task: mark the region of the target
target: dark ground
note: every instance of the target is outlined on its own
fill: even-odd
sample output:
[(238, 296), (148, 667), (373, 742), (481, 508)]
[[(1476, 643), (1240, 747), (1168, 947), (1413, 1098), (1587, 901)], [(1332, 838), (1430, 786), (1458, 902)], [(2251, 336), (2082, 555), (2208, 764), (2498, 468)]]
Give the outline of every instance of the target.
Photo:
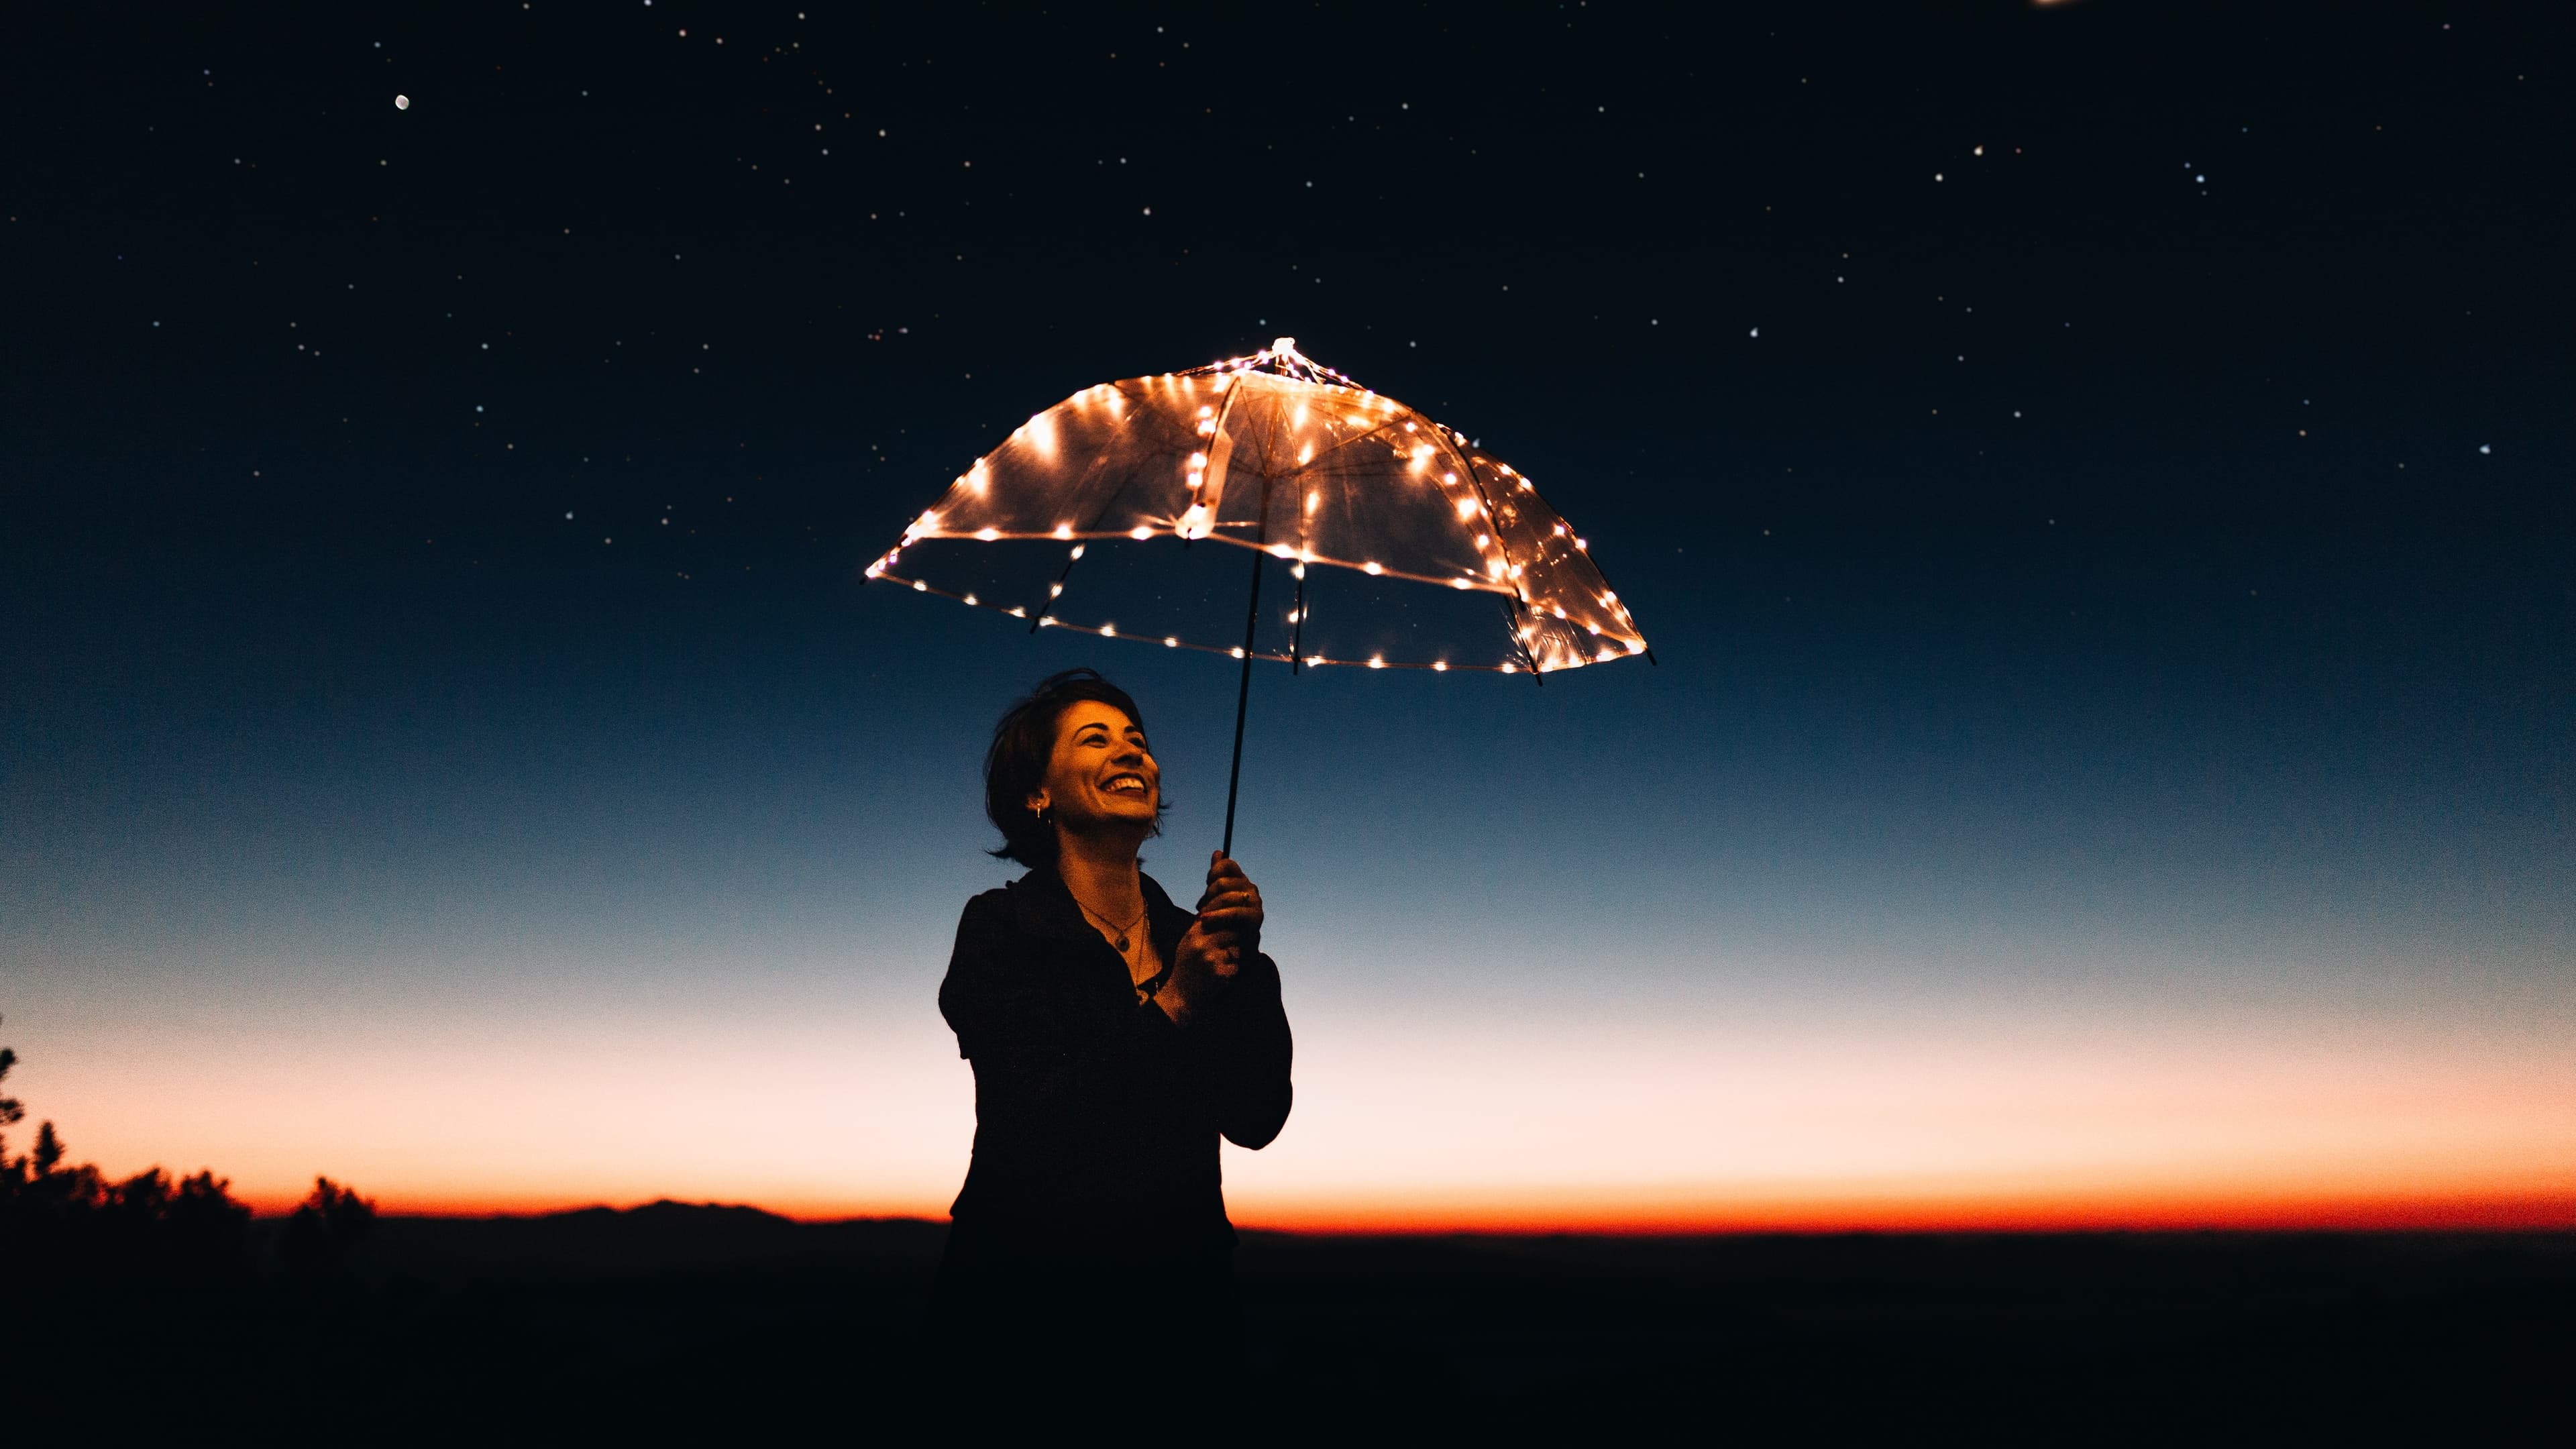
[[(1224, 1438), (1401, 1426), (1574, 1433), (1625, 1420), (1781, 1438), (1985, 1436), (1998, 1430), (2074, 1438), (2503, 1437), (2508, 1426), (2562, 1404), (2576, 1337), (2576, 1235), (2142, 1233), (2074, 1235), (1338, 1238), (1248, 1234), (1240, 1259), (1258, 1385)], [(13, 1314), (15, 1378), (45, 1401), (134, 1425), (164, 1415), (207, 1429), (304, 1423), (365, 1438), (599, 1431), (731, 1434), (789, 1425), (859, 1440), (910, 1427), (929, 1353), (916, 1333), (944, 1227), (902, 1220), (799, 1225), (752, 1210), (663, 1206), (526, 1219), (381, 1221), (339, 1276), (243, 1278), (229, 1288), (94, 1284), (85, 1309)], [(1137, 1384), (1104, 1385), (1098, 1411), (1153, 1387), (1144, 1351)]]

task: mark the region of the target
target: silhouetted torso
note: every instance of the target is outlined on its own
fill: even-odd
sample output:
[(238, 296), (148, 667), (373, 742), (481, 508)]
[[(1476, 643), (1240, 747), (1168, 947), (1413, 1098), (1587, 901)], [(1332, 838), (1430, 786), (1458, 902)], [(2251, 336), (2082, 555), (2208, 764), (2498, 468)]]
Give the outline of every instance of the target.
[[(1276, 1137), (1289, 1111), (1291, 1041), (1273, 961), (1258, 956), (1178, 1026), (1157, 1004), (1139, 1001), (1125, 962), (1089, 923), (1051, 867), (967, 903), (939, 1003), (975, 1073), (978, 1122), (970, 1171), (952, 1210), (954, 1225), (941, 1272), (938, 1325), (963, 1354), (1004, 1353), (1072, 1368), (1088, 1358), (1128, 1363), (1178, 1352), (1221, 1361), (1240, 1351), (1230, 1260), (1235, 1237), (1221, 1197), (1218, 1135), (1255, 1149)], [(1143, 882), (1154, 946), (1170, 962), (1193, 918), (1148, 877)]]

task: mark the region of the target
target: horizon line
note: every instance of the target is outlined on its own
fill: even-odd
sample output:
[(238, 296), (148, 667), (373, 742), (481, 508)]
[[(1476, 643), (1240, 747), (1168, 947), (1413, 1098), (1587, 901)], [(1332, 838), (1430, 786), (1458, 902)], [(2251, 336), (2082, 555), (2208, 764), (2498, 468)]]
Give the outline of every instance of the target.
[[(1246, 1212), (1234, 1218), (1238, 1231), (1299, 1236), (1677, 1237), (1995, 1234), (2394, 1232), (2576, 1232), (2576, 1190), (2406, 1198), (2348, 1195), (2298, 1200), (2260, 1198), (2177, 1201), (1808, 1201), (1675, 1210), (1670, 1204), (1626, 1210), (1604, 1203), (1589, 1210), (1513, 1211), (1505, 1208), (1344, 1206)], [(948, 1213), (891, 1205), (879, 1212), (821, 1205), (770, 1206), (755, 1202), (687, 1201), (666, 1196), (629, 1202), (514, 1199), (380, 1202), (379, 1216), (413, 1220), (482, 1221), (547, 1218), (600, 1210), (623, 1213), (663, 1204), (700, 1210), (747, 1209), (800, 1225), (913, 1222), (946, 1227)], [(290, 1216), (299, 1202), (265, 1195), (240, 1199), (261, 1219)]]

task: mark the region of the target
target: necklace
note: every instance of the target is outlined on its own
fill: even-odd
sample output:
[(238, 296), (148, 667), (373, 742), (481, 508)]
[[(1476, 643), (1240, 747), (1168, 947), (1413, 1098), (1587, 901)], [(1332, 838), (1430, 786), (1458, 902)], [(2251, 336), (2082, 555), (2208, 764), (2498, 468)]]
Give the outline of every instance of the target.
[(1114, 923), (1085, 905), (1076, 897), (1076, 904), (1089, 918), (1115, 934), (1115, 947), (1123, 956), (1131, 947), (1129, 933), (1144, 919), (1146, 911), (1141, 908), (1137, 917), (1124, 925)]

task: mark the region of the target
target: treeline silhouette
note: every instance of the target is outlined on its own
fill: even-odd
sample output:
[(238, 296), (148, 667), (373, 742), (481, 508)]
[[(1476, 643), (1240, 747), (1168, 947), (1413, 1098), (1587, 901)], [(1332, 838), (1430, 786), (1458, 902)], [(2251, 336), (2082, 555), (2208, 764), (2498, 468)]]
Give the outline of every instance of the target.
[[(120, 1179), (71, 1156), (63, 1133), (47, 1119), (21, 1149), (26, 1103), (0, 1094), (0, 1370), (44, 1392), (15, 1397), (0, 1414), (0, 1444), (18, 1430), (113, 1423), (124, 1433), (272, 1429), (283, 1414), (319, 1430), (360, 1425), (369, 1441), (457, 1434), (598, 1432), (607, 1426), (667, 1433), (677, 1412), (702, 1423), (780, 1422), (855, 1388), (883, 1397), (879, 1419), (910, 1416), (921, 1309), (945, 1225), (910, 1219), (805, 1226), (753, 1208), (661, 1202), (623, 1211), (594, 1208), (522, 1218), (380, 1220), (374, 1201), (325, 1175), (289, 1215), (258, 1218), (211, 1167), (178, 1177), (159, 1165)], [(0, 1093), (20, 1058), (0, 1046)]]
[(23, 1102), (5, 1094), (6, 1081), (19, 1059), (14, 1049), (0, 1046), (0, 1237), (26, 1273), (51, 1278), (139, 1280), (164, 1288), (238, 1286), (234, 1281), (267, 1269), (304, 1279), (344, 1273), (352, 1251), (374, 1226), (375, 1205), (352, 1189), (317, 1176), (313, 1191), (273, 1235), (254, 1235), (252, 1210), (231, 1196), (230, 1181), (207, 1169), (176, 1179), (158, 1164), (124, 1179), (111, 1179), (92, 1163), (69, 1164), (65, 1143), (52, 1120), (41, 1121), (29, 1150), (11, 1157), (7, 1131), (27, 1119)]

